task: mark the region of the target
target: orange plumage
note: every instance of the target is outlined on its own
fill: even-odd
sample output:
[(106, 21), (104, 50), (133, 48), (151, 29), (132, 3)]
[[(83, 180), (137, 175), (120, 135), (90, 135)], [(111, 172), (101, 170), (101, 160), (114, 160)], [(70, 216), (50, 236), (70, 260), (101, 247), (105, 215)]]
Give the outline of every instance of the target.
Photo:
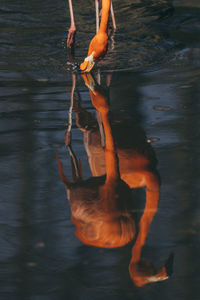
[(96, 62), (104, 57), (107, 51), (108, 41), (108, 33), (107, 35), (108, 23), (109, 17), (111, 4), (111, 0), (103, 0), (102, 3), (102, 14), (99, 31), (98, 32), (91, 41), (90, 45), (89, 46), (88, 55), (80, 66), (80, 69), (85, 72), (90, 72)]

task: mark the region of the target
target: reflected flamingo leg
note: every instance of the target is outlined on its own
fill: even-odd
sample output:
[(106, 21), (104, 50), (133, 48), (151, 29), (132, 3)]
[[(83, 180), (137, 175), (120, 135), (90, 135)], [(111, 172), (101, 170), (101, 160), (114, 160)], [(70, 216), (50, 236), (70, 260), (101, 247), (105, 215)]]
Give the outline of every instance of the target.
[(111, 15), (113, 27), (113, 31), (116, 31), (116, 27), (117, 29), (116, 24), (114, 12), (113, 5), (111, 1)]

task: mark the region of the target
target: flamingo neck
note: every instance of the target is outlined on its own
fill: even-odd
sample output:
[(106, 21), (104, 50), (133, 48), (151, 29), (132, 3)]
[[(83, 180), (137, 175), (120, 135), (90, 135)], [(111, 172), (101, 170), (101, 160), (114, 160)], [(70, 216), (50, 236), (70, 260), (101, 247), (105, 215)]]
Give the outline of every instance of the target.
[(111, 0), (102, 0), (102, 12), (100, 25), (99, 32), (107, 32), (108, 27), (108, 23), (110, 11), (111, 4)]

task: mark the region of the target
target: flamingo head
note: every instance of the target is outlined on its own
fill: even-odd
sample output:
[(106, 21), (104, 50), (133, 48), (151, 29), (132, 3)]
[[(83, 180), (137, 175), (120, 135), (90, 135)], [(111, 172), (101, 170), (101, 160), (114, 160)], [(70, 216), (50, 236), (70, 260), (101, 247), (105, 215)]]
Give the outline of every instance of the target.
[(86, 57), (83, 63), (81, 63), (80, 67), (81, 71), (85, 72), (87, 73), (91, 71), (95, 64), (94, 54), (94, 50), (90, 55)]
[(91, 73), (86, 74), (84, 73), (83, 72), (82, 77), (84, 80), (85, 84), (91, 91), (95, 96), (96, 94), (96, 85), (94, 80), (91, 74)]

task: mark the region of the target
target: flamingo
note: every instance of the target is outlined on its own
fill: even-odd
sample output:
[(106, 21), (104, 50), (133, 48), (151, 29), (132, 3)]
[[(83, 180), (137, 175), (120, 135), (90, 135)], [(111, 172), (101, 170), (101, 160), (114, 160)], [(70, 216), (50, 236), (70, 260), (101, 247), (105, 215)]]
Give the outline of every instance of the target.
[[(120, 148), (115, 142), (109, 115), (108, 96), (106, 92), (101, 86), (96, 84), (91, 74), (81, 74), (89, 90), (92, 103), (101, 116), (105, 134), (105, 146), (104, 151), (100, 145), (100, 139), (98, 136), (97, 128), (88, 116), (89, 112), (80, 107), (76, 107), (75, 103), (73, 103), (77, 117), (80, 121), (78, 114), (82, 114), (83, 120), (85, 114), (85, 122), (78, 122), (79, 127), (84, 133), (85, 145), (91, 170), (93, 177), (84, 180), (83, 177), (81, 163), (72, 158), (73, 176), (74, 182), (72, 182), (64, 175), (62, 164), (57, 155), (57, 160), (61, 179), (65, 186), (71, 211), (71, 219), (76, 228), (75, 234), (84, 244), (97, 247), (108, 248), (122, 247), (130, 242), (136, 237), (136, 240), (133, 246), (129, 269), (130, 276), (136, 286), (141, 287), (149, 283), (163, 281), (169, 278), (172, 274), (173, 256), (170, 255), (165, 265), (157, 269), (149, 262), (143, 259), (141, 254), (146, 241), (153, 218), (158, 209), (159, 198), (160, 194), (160, 181), (155, 166), (156, 161), (150, 145), (145, 141), (142, 142), (140, 136), (139, 140), (143, 149), (141, 152), (137, 150), (137, 146), (132, 148)], [(131, 188), (146, 187), (146, 198), (144, 211), (139, 223), (139, 231), (137, 235), (134, 217), (131, 213), (130, 209), (131, 201)], [(101, 162), (102, 153), (104, 157), (105, 169), (102, 170)], [(89, 119), (88, 127), (84, 126)]]
[[(80, 69), (85, 72), (90, 72), (96, 62), (104, 57), (107, 51), (108, 41), (108, 33), (107, 35), (108, 25), (109, 15), (111, 11), (111, 14), (114, 32), (116, 29), (116, 25), (113, 6), (111, 0), (102, 0), (102, 7), (101, 18), (100, 27), (99, 24), (99, 0), (95, 0), (96, 14), (96, 34), (94, 37), (91, 41), (89, 46), (88, 55), (80, 66)], [(73, 10), (72, 0), (69, 0), (69, 5), (71, 24), (68, 33), (67, 45), (71, 49), (74, 44), (76, 31), (76, 27), (75, 22)]]

